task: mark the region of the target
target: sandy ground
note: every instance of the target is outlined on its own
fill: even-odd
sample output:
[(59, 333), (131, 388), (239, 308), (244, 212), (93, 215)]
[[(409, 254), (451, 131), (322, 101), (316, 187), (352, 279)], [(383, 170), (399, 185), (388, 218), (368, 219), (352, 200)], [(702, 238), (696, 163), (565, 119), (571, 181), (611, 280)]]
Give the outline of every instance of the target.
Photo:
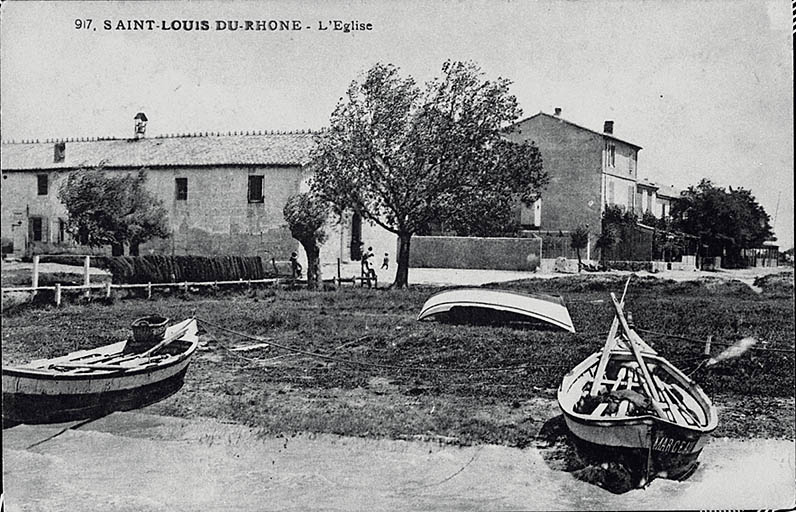
[(117, 413), (32, 447), (60, 430), (62, 426), (19, 426), (3, 431), (3, 447), (6, 511), (82, 511), (358, 510), (605, 510), (767, 508), (790, 508), (794, 503), (794, 441), (714, 439), (702, 452), (699, 469), (685, 482), (656, 479), (647, 488), (616, 495), (549, 465), (539, 448), (518, 449), (492, 445), (457, 447), (435, 443), (356, 439), (327, 435), (260, 438), (248, 428), (209, 420), (185, 420), (138, 413)]

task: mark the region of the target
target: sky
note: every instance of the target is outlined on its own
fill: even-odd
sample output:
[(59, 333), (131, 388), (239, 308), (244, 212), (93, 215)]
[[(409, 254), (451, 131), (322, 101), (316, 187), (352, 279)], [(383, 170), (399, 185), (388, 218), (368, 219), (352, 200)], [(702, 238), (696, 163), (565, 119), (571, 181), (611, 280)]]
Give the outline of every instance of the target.
[[(463, 0), (435, 2), (404, 1), (248, 2), (177, 1), (155, 2), (3, 2), (0, 17), (0, 132), (3, 140), (132, 136), (134, 114), (143, 110), (149, 119), (147, 134), (318, 129), (327, 125), (331, 111), (350, 83), (376, 62), (392, 63), (421, 83), (438, 75), (444, 60), (474, 60), (489, 78), (508, 77), (525, 117), (560, 106), (563, 118), (601, 132), (604, 120), (614, 120), (614, 135), (644, 147), (639, 156), (639, 177), (684, 189), (707, 177), (717, 185), (747, 188), (768, 212), (782, 249), (793, 247), (794, 216), (793, 67), (791, 4), (787, 1), (489, 1)], [(265, 21), (266, 30), (228, 30), (229, 22)], [(270, 20), (297, 21), (302, 30), (267, 30)], [(141, 20), (153, 30), (122, 30), (130, 20)], [(334, 19), (362, 30), (333, 30)], [(186, 30), (189, 20), (209, 30)]]

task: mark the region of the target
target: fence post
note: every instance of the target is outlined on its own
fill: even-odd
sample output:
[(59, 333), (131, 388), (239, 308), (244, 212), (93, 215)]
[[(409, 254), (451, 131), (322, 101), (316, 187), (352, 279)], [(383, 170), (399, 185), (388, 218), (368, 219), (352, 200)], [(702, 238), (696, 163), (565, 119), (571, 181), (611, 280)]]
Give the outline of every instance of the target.
[(188, 285), (187, 281), (184, 281), (183, 284), (183, 290), (186, 294), (188, 291)]
[(337, 258), (337, 279), (339, 280), (341, 276), (341, 259), (339, 258)]
[[(32, 287), (37, 289), (39, 278), (39, 265), (40, 255), (34, 255), (33, 258), (32, 282)], [(36, 292), (34, 289), (34, 296)]]
[(152, 295), (152, 284), (153, 283), (149, 282), (147, 284), (147, 299), (151, 299)]
[(705, 347), (704, 350), (704, 354), (705, 356), (709, 356), (710, 354), (712, 338), (712, 335), (708, 335), (706, 341)]
[(61, 296), (62, 292), (60, 283), (56, 283), (55, 286), (54, 301), (56, 306), (60, 306), (61, 300)]
[(111, 296), (111, 282), (109, 281), (105, 283), (105, 296), (106, 298), (110, 298)]
[(86, 288), (84, 293), (85, 297), (90, 297), (90, 256), (86, 254), (84, 261), (84, 277), (83, 284)]

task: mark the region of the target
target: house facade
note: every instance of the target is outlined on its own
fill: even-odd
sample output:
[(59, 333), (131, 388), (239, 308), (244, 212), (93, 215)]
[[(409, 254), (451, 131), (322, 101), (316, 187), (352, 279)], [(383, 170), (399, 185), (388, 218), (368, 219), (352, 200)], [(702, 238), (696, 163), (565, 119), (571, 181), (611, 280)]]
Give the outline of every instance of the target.
[(140, 254), (223, 254), (262, 255), (269, 253), (283, 260), (296, 246), (283, 218), (282, 209), (288, 197), (298, 192), (306, 181), (304, 166), (308, 160), (313, 135), (309, 133), (268, 134), (206, 135), (120, 139), (76, 140), (12, 143), (2, 145), (2, 236), (5, 243), (12, 242), (15, 254), (31, 251), (37, 253), (66, 251), (76, 248), (65, 229), (67, 214), (57, 195), (58, 190), (68, 173), (79, 168), (101, 166), (110, 173), (128, 173), (147, 169), (147, 187), (167, 208), (171, 237), (142, 244)]
[(539, 148), (550, 182), (543, 192), (541, 201), (521, 213), (521, 223), (524, 228), (546, 230), (573, 230), (582, 224), (599, 229), (602, 213), (606, 205), (616, 205), (635, 210), (638, 167), (638, 152), (643, 148), (613, 136), (613, 121), (606, 121), (603, 132), (598, 132), (573, 123), (562, 118), (560, 109), (556, 109), (556, 114), (552, 115), (541, 112), (514, 124), (506, 134), (506, 138), (516, 142), (531, 141)]

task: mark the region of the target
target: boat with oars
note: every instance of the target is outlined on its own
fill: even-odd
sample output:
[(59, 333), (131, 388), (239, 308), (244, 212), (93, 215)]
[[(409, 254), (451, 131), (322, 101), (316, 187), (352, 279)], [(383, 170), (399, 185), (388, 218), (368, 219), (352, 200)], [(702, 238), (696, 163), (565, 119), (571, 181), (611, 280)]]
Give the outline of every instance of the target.
[(195, 319), (188, 319), (170, 326), (167, 318), (151, 316), (136, 320), (132, 325), (133, 337), (116, 343), (92, 349), (73, 352), (63, 356), (33, 361), (25, 365), (2, 368), (2, 416), (5, 424), (30, 423), (52, 423), (94, 418), (116, 411), (134, 409), (157, 402), (177, 392), (183, 385), (185, 373), (198, 345), (197, 324)]
[(569, 430), (589, 448), (617, 454), (629, 452), (630, 460), (641, 461), (641, 485), (649, 482), (651, 475), (679, 479), (687, 478), (696, 468), (698, 457), (718, 421), (716, 409), (702, 389), (685, 374), (643, 341), (629, 323), (621, 304), (611, 292), (615, 315), (603, 349), (589, 356), (564, 377), (557, 393), (558, 402)]

